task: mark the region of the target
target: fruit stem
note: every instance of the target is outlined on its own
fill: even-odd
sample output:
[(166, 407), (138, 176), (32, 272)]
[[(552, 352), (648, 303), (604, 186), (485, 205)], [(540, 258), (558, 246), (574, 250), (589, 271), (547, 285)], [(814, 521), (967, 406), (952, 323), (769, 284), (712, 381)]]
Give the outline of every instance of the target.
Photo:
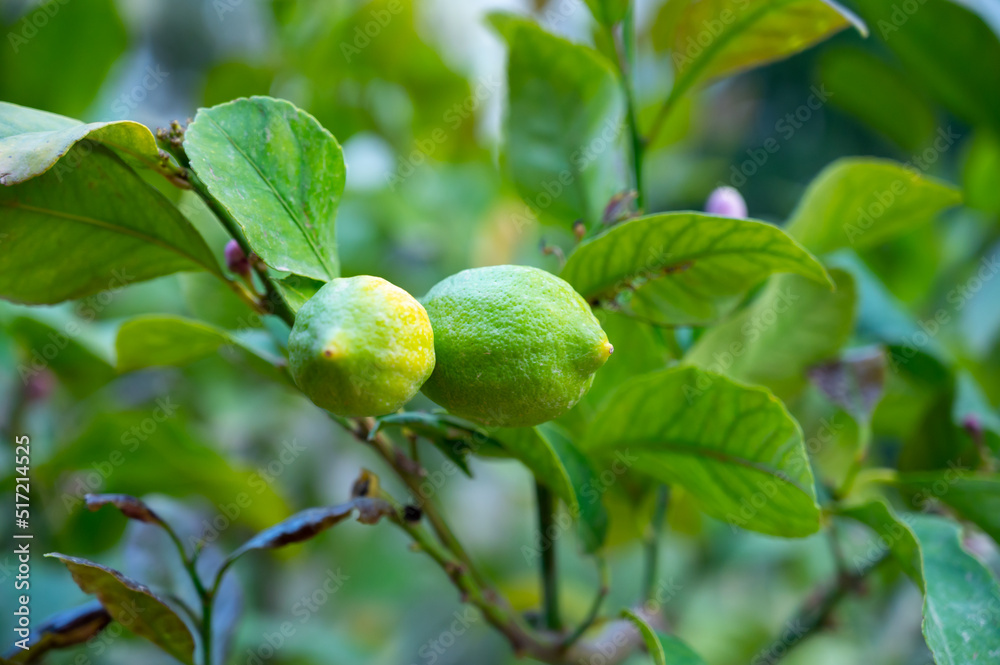
[(669, 485), (660, 485), (657, 491), (654, 513), (648, 530), (645, 547), (645, 560), (642, 596), (641, 601), (647, 601), (651, 599), (655, 589), (658, 564), (659, 544), (669, 499)]
[(549, 630), (561, 630), (558, 591), (558, 577), (554, 520), (555, 501), (549, 489), (536, 480), (535, 484), (538, 516), (539, 540), (543, 545), (541, 554), (540, 567), (543, 607), (543, 614), (545, 625)]

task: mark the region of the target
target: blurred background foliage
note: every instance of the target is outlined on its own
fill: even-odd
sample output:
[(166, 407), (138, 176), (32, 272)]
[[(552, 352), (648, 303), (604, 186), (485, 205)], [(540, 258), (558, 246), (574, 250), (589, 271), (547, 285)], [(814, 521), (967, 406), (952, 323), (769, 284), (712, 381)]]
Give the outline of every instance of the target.
[[(197, 108), (256, 93), (286, 98), (315, 115), (343, 144), (349, 173), (337, 229), (344, 274), (379, 274), (415, 294), (465, 267), (514, 262), (558, 270), (559, 251), (573, 245), (568, 229), (516, 223), (522, 204), (504, 170), (499, 138), (505, 97), (504, 47), (482, 18), (493, 8), (533, 14), (550, 31), (609, 50), (583, 2), (494, 0), (61, 0), (45, 3), (3, 0), (0, 11), (0, 99), (92, 121), (133, 118), (154, 128), (191, 117)], [(697, 209), (719, 183), (738, 187), (755, 219), (787, 220), (809, 180), (838, 156), (863, 155), (926, 163), (920, 170), (963, 187), (966, 206), (871, 250), (838, 254), (836, 264), (853, 274), (861, 300), (849, 345), (877, 342), (904, 350), (942, 309), (951, 316), (909, 362), (890, 374), (886, 395), (874, 416), (878, 461), (923, 470), (973, 442), (962, 418), (976, 413), (995, 452), (1000, 432), (1000, 279), (968, 286), (1000, 239), (1000, 14), (989, 0), (927, 0), (896, 25), (894, 0), (848, 2), (869, 24), (869, 38), (848, 30), (794, 58), (713, 84), (684, 102), (651, 148), (646, 167), (648, 210)], [(4, 430), (32, 433), (36, 548), (98, 557), (136, 578), (166, 582), (179, 572), (162, 566), (163, 534), (107, 511), (86, 513), (79, 499), (86, 490), (140, 494), (187, 533), (205, 535), (225, 550), (297, 509), (344, 500), (358, 468), (376, 462), (301, 396), (259, 376), (238, 358), (211, 357), (185, 367), (115, 375), (111, 349), (115, 328), (128, 315), (165, 311), (196, 316), (250, 335), (261, 325), (229, 291), (208, 275), (182, 274), (110, 290), (72, 305), (49, 308), (0, 307), (0, 377)], [(480, 621), (440, 652), (437, 644), (462, 608), (436, 568), (408, 551), (401, 533), (350, 523), (286, 553), (252, 555), (236, 570), (245, 596), (233, 663), (513, 663), (505, 644)], [(679, 488), (672, 499), (660, 570), (676, 632), (713, 664), (749, 662), (773, 637), (807, 592), (835, 570), (823, 535), (786, 542), (732, 529), (701, 514)], [(474, 462), (476, 478), (431, 476), (457, 531), (519, 608), (538, 605), (535, 565), (521, 551), (534, 535), (531, 477), (513, 462)], [(850, 598), (836, 616), (842, 630), (811, 641), (789, 657), (788, 663), (929, 663), (919, 632), (920, 591), (904, 583), (891, 594)], [(613, 514), (611, 606), (629, 604), (639, 592), (641, 552), (634, 538), (648, 528), (651, 503), (621, 480), (605, 496)], [(838, 478), (849, 459), (858, 427), (811, 387), (791, 401), (824, 478)], [(670, 57), (663, 42), (670, 11), (654, 0), (637, 4), (639, 116), (647, 126), (670, 88)], [(594, 398), (619, 374), (665, 364), (671, 355), (658, 329), (605, 313), (609, 338), (632, 354), (608, 364)], [(33, 610), (37, 619), (85, 600), (61, 566), (34, 558)], [(109, 648), (89, 645), (51, 656), (54, 663), (166, 663), (168, 657), (124, 635)], [(561, 547), (566, 615), (579, 620), (588, 605), (594, 572), (573, 546)], [(226, 236), (197, 198), (152, 182), (179, 203), (221, 257)], [(319, 604), (303, 602), (329, 574), (343, 576), (343, 587)], [(7, 593), (12, 555), (3, 553), (2, 635), (11, 635)], [(996, 568), (997, 552), (987, 539), (967, 543)], [(871, 581), (880, 588), (895, 584), (892, 571)], [(9, 489), (10, 454), (0, 464)], [(783, 363), (780, 337), (772, 361)]]

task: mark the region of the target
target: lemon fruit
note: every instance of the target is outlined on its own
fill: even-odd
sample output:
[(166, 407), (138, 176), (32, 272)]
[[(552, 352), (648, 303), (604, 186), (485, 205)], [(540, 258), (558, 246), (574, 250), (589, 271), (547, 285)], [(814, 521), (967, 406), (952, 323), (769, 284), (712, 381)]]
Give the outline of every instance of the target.
[(463, 271), (436, 284), (422, 300), (434, 329), (436, 367), (422, 390), (427, 397), (456, 415), (503, 427), (531, 426), (546, 422), (569, 410), (584, 396), (592, 384), (594, 373), (606, 362), (613, 349), (586, 301), (566, 282), (542, 269), (505, 265)]
[(410, 294), (381, 278), (368, 276), (335, 279), (325, 285), (299, 309), (288, 342), (291, 373), (298, 387), (317, 405), (337, 415), (354, 417), (383, 415), (397, 410), (413, 397), (432, 372), (435, 362), (433, 334), (427, 312)]

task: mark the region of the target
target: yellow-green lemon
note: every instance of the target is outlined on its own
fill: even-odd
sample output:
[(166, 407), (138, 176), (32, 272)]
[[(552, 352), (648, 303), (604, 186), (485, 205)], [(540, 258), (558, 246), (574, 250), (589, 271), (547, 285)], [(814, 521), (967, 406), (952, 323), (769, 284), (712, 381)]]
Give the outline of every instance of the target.
[(465, 270), (440, 282), (422, 299), (434, 329), (436, 367), (422, 390), (427, 397), (455, 414), (491, 425), (508, 427), (531, 426), (553, 419), (573, 407), (592, 385), (594, 373), (606, 362), (613, 348), (587, 303), (569, 284), (542, 269), (507, 265)]
[(335, 279), (325, 285), (301, 307), (296, 316), (288, 344), (291, 373), (298, 387), (317, 405), (338, 415), (355, 417), (383, 415), (397, 410), (413, 397), (432, 372), (435, 362), (433, 333), (426, 310), (405, 291), (378, 277), (358, 276)]

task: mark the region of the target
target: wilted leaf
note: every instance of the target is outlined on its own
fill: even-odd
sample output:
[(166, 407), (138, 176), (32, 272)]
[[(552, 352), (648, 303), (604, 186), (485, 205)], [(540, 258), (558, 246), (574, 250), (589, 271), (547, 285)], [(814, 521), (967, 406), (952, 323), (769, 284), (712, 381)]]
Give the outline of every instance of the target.
[(392, 514), (394, 510), (389, 503), (379, 498), (359, 497), (337, 506), (311, 508), (301, 511), (281, 522), (257, 534), (227, 557), (227, 562), (232, 562), (247, 552), (254, 550), (279, 548), (291, 544), (307, 540), (349, 517), (357, 510), (357, 520), (364, 524), (375, 524), (384, 516)]
[(595, 417), (582, 446), (586, 452), (601, 459), (618, 451), (634, 460), (631, 471), (650, 475), (661, 482), (681, 484), (697, 498), (705, 511), (732, 525), (777, 536), (794, 537), (806, 536), (819, 530), (819, 515), (812, 473), (800, 429), (779, 400), (765, 389), (740, 385), (725, 377), (689, 367), (680, 367), (635, 377), (615, 390)]
[(32, 633), (27, 651), (16, 647), (7, 653), (10, 660), (0, 659), (0, 663), (32, 663), (38, 661), (50, 650), (64, 648), (87, 642), (101, 632), (111, 622), (111, 617), (100, 602), (95, 600), (75, 608), (61, 612), (45, 620)]
[(960, 192), (952, 186), (923, 175), (914, 168), (883, 160), (859, 158), (843, 158), (827, 166), (809, 185), (787, 225), (787, 232), (811, 251), (821, 254), (843, 247), (868, 248), (931, 220), (940, 212), (961, 202)]
[(843, 408), (857, 420), (870, 421), (871, 415), (882, 395), (885, 383), (886, 361), (884, 350), (880, 347), (866, 347), (845, 352), (839, 359), (815, 366), (809, 370), (809, 376), (813, 383), (833, 402)]
[(520, 194), (536, 215), (568, 226), (581, 217), (589, 225), (598, 223), (607, 202), (622, 187), (614, 172), (616, 145), (621, 134), (623, 105), (621, 90), (613, 67), (596, 51), (552, 35), (532, 21), (504, 14), (493, 14), (490, 21), (508, 44), (508, 65), (509, 106), (505, 125), (508, 168)]
[(73, 147), (64, 158), (46, 173), (21, 184), (0, 188), (0, 232), (7, 234), (0, 246), (0, 297), (30, 304), (49, 304), (82, 297), (180, 271), (203, 270), (222, 275), (212, 254), (194, 228), (168, 200), (144, 181), (107, 148), (98, 144), (80, 143)]
[(134, 496), (123, 494), (87, 494), (84, 498), (87, 508), (92, 511), (98, 510), (105, 505), (112, 505), (122, 512), (126, 517), (142, 522), (163, 525), (163, 521), (153, 510), (142, 501)]
[(339, 271), (334, 228), (335, 217), (345, 182), (345, 169), (341, 148), (334, 137), (310, 115), (286, 101), (263, 97), (251, 97), (200, 110), (186, 132), (184, 147), (195, 171), (211, 192), (236, 219), (252, 249), (271, 267), (324, 281), (339, 277)]
[(68, 568), (76, 584), (85, 592), (96, 596), (107, 611), (115, 620), (136, 634), (150, 641), (181, 662), (192, 665), (195, 645), (192, 635), (183, 621), (162, 601), (144, 586), (126, 577), (117, 571), (86, 560), (57, 553), (50, 553), (45, 556), (58, 559)]
[(795, 273), (827, 285), (832, 283), (821, 264), (782, 230), (765, 222), (719, 217), (700, 213), (682, 212), (653, 215), (627, 221), (578, 246), (568, 259), (560, 275), (589, 301), (613, 299), (619, 292), (635, 290), (629, 305), (645, 318), (668, 324), (709, 323), (735, 304), (739, 296), (773, 273)]
[(26, 181), (47, 171), (74, 146), (84, 140), (100, 143), (112, 149), (133, 166), (158, 167), (161, 161), (154, 136), (144, 125), (130, 121), (99, 122), (86, 124), (73, 119), (0, 101), (0, 185), (11, 185)]

